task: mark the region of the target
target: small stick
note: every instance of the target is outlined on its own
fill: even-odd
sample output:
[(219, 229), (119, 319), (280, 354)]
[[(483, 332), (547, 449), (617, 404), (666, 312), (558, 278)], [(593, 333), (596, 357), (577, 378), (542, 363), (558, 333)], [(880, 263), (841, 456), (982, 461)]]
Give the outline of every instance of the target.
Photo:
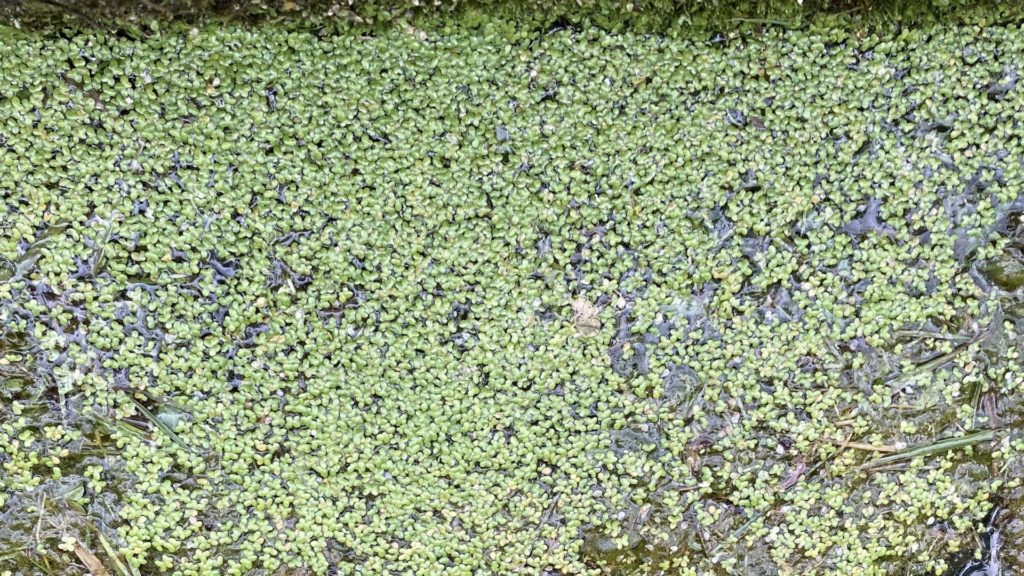
[(42, 520), (45, 512), (46, 499), (47, 497), (45, 493), (42, 496), (39, 513), (39, 517), (35, 528), (34, 535), (37, 545), (41, 545), (41, 536), (40, 538)]
[(975, 337), (969, 335), (953, 334), (934, 333), (922, 331), (911, 330), (895, 331), (893, 336), (902, 337), (907, 337), (931, 339), (946, 340), (958, 342), (967, 342)]

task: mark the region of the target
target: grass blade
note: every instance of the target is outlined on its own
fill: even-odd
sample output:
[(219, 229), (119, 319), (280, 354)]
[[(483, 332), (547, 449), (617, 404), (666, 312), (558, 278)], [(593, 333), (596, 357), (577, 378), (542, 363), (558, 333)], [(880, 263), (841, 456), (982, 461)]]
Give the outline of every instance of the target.
[(990, 441), (994, 438), (994, 432), (990, 430), (985, 430), (959, 437), (943, 439), (932, 443), (912, 447), (896, 453), (877, 458), (864, 465), (869, 467), (888, 464), (910, 460), (919, 457), (930, 456), (958, 449), (965, 448), (980, 443)]
[(164, 433), (174, 442), (184, 449), (190, 452), (195, 452), (190, 448), (189, 448), (179, 436), (138, 401), (135, 399), (129, 396), (130, 399), (138, 409), (150, 422)]
[(134, 569), (130, 571), (119, 558), (116, 552), (100, 531), (96, 531), (101, 544), (107, 556), (113, 561), (121, 576), (138, 576), (138, 572)]

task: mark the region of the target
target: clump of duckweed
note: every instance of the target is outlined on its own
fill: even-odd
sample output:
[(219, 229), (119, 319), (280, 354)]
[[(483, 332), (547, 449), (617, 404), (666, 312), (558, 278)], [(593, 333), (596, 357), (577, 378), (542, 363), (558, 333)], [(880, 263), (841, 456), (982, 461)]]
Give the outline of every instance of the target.
[[(1022, 148), (1017, 79), (1024, 39), (1014, 25), (941, 26), (855, 33), (834, 26), (697, 40), (605, 32), (585, 24), (551, 29), (454, 18), (360, 36), (229, 25), (157, 32), (138, 38), (91, 32), (46, 36), (8, 34), (0, 44), (0, 252), (6, 262), (0, 288), (6, 342), (0, 444), (0, 515), (48, 493), (106, 502), (85, 515), (131, 567), (147, 574), (681, 574), (942, 572), (951, 553), (969, 547), (995, 495), (1019, 487), (1022, 307), (1019, 276)], [(73, 464), (61, 460), (92, 444), (107, 446), (101, 461)]]

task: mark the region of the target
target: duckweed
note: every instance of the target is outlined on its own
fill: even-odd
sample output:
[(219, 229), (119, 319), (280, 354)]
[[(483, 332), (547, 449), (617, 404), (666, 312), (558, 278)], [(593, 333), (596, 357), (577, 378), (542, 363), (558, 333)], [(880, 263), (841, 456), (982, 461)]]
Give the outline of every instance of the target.
[(711, 37), (610, 32), (584, 21), (560, 27), (489, 19), (470, 10), (360, 34), (229, 24), (119, 35), (87, 30), (0, 36), (0, 324), (0, 519), (0, 573), (52, 570), (51, 553), (73, 564), (75, 543), (141, 574), (838, 574), (943, 573), (955, 552), (972, 549), (995, 500), (1019, 498), (1021, 398), (1022, 96), (1016, 84), (1024, 40), (1016, 24), (932, 25), (865, 31), (835, 23)]

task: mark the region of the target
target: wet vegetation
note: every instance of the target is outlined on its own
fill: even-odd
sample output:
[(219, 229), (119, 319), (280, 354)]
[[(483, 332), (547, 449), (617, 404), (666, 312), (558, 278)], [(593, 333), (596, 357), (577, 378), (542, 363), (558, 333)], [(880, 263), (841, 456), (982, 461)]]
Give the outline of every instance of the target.
[(589, 18), (499, 17), (470, 5), (366, 27), (333, 26), (340, 11), (309, 22), (166, 19), (123, 28), (0, 29), (0, 574), (375, 574), (1024, 574), (1024, 372), (1024, 219), (1020, 17), (1011, 11), (966, 10), (952, 21), (874, 24), (834, 13), (793, 26), (764, 21), (714, 34), (678, 21), (655, 35)]

